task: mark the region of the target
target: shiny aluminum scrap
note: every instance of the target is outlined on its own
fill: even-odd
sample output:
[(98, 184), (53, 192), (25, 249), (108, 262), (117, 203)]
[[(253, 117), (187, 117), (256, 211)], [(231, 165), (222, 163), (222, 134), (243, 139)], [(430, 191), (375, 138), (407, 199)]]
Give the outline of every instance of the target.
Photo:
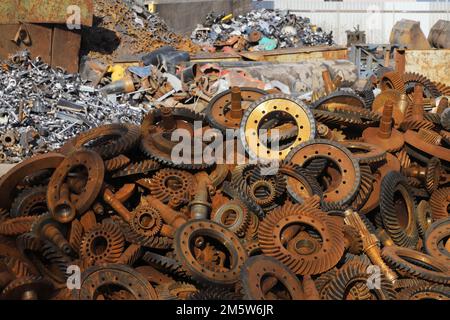
[[(218, 41), (226, 41), (232, 36), (249, 36), (252, 31), (260, 32), (263, 37), (277, 40), (277, 47), (282, 48), (327, 45), (333, 45), (333, 35), (332, 31), (328, 33), (324, 31), (319, 27), (312, 24), (309, 18), (305, 18), (286, 12), (288, 11), (260, 9), (251, 11), (245, 15), (241, 15), (232, 19), (225, 20), (223, 15), (216, 15), (212, 13), (208, 15), (203, 25), (199, 25), (192, 33), (191, 38), (194, 42), (204, 45), (207, 44), (211, 45)], [(252, 49), (257, 50), (259, 46), (256, 46)]]
[(30, 59), (28, 52), (21, 52), (10, 61), (3, 62), (0, 72), (0, 136), (7, 132), (14, 132), (18, 143), (12, 147), (0, 146), (0, 152), (6, 155), (6, 162), (15, 163), (33, 154), (42, 153), (59, 147), (65, 139), (88, 129), (105, 123), (124, 122), (140, 123), (141, 119), (141, 111), (136, 108), (131, 108), (128, 101), (114, 103), (103, 97), (99, 92), (85, 86), (77, 74), (68, 74), (60, 70), (53, 69), (39, 59)]

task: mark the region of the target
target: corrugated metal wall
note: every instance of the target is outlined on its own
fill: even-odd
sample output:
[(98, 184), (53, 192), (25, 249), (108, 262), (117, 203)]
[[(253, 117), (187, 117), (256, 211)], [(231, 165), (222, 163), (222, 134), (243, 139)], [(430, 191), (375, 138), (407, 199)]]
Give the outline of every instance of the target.
[(436, 2), (388, 1), (372, 0), (352, 2), (326, 2), (322, 0), (274, 0), (274, 8), (290, 10), (299, 15), (309, 17), (313, 23), (318, 25), (329, 31), (333, 30), (335, 37), (335, 41), (339, 44), (346, 45), (346, 30), (351, 30), (359, 24), (361, 30), (366, 30), (367, 40), (370, 43), (388, 43), (391, 30), (396, 21), (403, 19), (408, 19), (420, 21), (422, 29), (427, 37), (432, 26), (440, 19), (450, 20), (450, 1), (444, 2)]

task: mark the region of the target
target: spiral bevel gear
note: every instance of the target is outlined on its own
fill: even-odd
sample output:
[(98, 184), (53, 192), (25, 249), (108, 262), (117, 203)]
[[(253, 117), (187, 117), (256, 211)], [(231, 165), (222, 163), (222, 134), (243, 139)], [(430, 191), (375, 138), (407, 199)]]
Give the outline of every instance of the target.
[[(371, 265), (356, 259), (348, 262), (340, 269), (338, 271), (335, 278), (330, 281), (327, 287), (325, 297), (331, 300), (346, 300), (346, 294), (353, 285), (358, 282), (363, 283), (366, 287), (370, 280), (371, 274), (368, 270)], [(373, 288), (370, 290), (372, 297), (378, 300), (391, 300), (395, 299), (396, 295), (395, 291), (391, 282), (386, 279), (382, 274), (381, 276), (379, 288)]]
[(389, 72), (384, 73), (380, 79), (380, 86), (381, 90), (385, 90), (392, 89), (399, 91), (402, 93), (405, 93), (405, 84), (403, 76), (400, 73), (393, 71)]
[(108, 172), (112, 172), (121, 169), (130, 164), (131, 160), (126, 156), (122, 154), (119, 155), (109, 160), (104, 161), (105, 163), (105, 170)]
[(27, 262), (22, 259), (15, 257), (4, 257), (1, 261), (5, 264), (8, 269), (13, 273), (16, 278), (19, 278), (29, 276), (36, 275), (29, 266)]
[(122, 254), (118, 260), (117, 263), (121, 264), (125, 264), (131, 266), (141, 257), (142, 253), (142, 248), (140, 245), (134, 244), (130, 244), (128, 247)]
[(165, 256), (151, 252), (147, 252), (142, 256), (142, 260), (143, 260), (150, 265), (159, 270), (184, 279), (188, 278), (186, 271), (183, 268), (180, 262), (175, 259)]
[(75, 252), (79, 252), (84, 233), (84, 229), (82, 224), (81, 224), (79, 220), (75, 219), (71, 222), (71, 226), (68, 234), (67, 239), (72, 248)]
[(124, 236), (119, 226), (112, 222), (109, 221), (98, 224), (84, 234), (80, 247), (80, 257), (88, 262), (89, 265), (94, 265), (102, 263), (116, 263), (122, 254), (124, 249), (125, 241)]
[[(261, 222), (258, 233), (258, 237), (261, 248), (264, 254), (275, 257), (297, 274), (308, 275), (317, 274), (326, 271), (335, 266), (341, 257), (344, 251), (344, 247), (342, 227), (333, 219), (317, 208), (311, 207), (306, 204), (299, 205), (297, 204), (286, 203), (286, 204), (274, 210)], [(322, 239), (322, 246), (318, 252), (308, 255), (303, 255), (287, 250), (282, 244), (282, 227), (290, 224), (307, 225), (315, 229), (320, 235)]]
[(242, 298), (243, 297), (225, 288), (221, 287), (217, 287), (207, 286), (207, 287), (200, 289), (198, 292), (191, 294), (188, 300), (198, 300), (200, 301), (204, 300), (212, 301), (219, 300), (221, 301), (226, 300), (224, 301), (230, 300), (228, 301), (235, 300), (241, 300)]
[(432, 194), (430, 198), (429, 203), (431, 207), (434, 221), (440, 219), (447, 218), (449, 215), (450, 198), (450, 187), (446, 188), (442, 188), (435, 190)]
[[(415, 248), (418, 241), (418, 234), (415, 211), (416, 207), (414, 198), (411, 193), (408, 183), (404, 176), (395, 171), (391, 171), (383, 178), (381, 186), (380, 205), (380, 212), (383, 224), (386, 230), (386, 231), (396, 244), (403, 247)], [(400, 199), (396, 198), (396, 195), (401, 195)], [(399, 208), (399, 204), (404, 206), (403, 208)]]
[(53, 288), (52, 283), (46, 279), (38, 276), (25, 276), (17, 278), (8, 284), (3, 290), (0, 295), (0, 299), (9, 300), (37, 300), (41, 299), (44, 300), (48, 299), (51, 295)]
[(424, 247), (425, 251), (430, 255), (447, 263), (450, 264), (450, 253), (446, 247), (447, 242), (450, 237), (450, 218), (446, 218), (434, 222), (428, 229), (425, 234), (424, 241)]
[(430, 144), (436, 145), (440, 145), (442, 140), (442, 136), (438, 133), (434, 131), (421, 128), (418, 132), (418, 137), (424, 141)]
[(417, 207), (416, 214), (418, 230), (420, 237), (424, 237), (427, 230), (430, 226), (432, 223), (432, 211), (431, 206), (430, 206), (428, 201), (424, 200), (423, 200), (421, 201), (420, 201)]
[(42, 214), (48, 211), (46, 195), (47, 191), (47, 186), (36, 186), (29, 188), (25, 189), (18, 194), (15, 198), (11, 206), (10, 213), (10, 217), (28, 216), (33, 215)]
[(0, 235), (11, 236), (16, 236), (30, 231), (33, 224), (37, 218), (36, 216), (25, 216), (23, 217), (19, 217), (7, 219), (0, 222)]
[(188, 172), (180, 170), (166, 168), (158, 171), (151, 179), (147, 180), (148, 184), (147, 185), (152, 195), (164, 203), (166, 203), (170, 200), (176, 198), (184, 202), (190, 201), (192, 194), (195, 189), (195, 179), (193, 175)]
[(405, 149), (403, 149), (396, 153), (396, 156), (400, 162), (401, 167), (403, 168), (407, 168), (411, 166), (412, 162), (410, 157)]
[(411, 72), (405, 72), (403, 75), (405, 85), (405, 89), (407, 94), (411, 94), (414, 90), (415, 86), (418, 84), (422, 85), (425, 97), (428, 98), (436, 98), (441, 95), (438, 88), (426, 77), (420, 74)]
[(406, 288), (399, 292), (397, 296), (398, 301), (399, 300), (450, 300), (450, 288), (447, 286), (431, 283), (426, 284), (421, 284), (413, 286)]
[(184, 300), (188, 299), (191, 295), (195, 294), (199, 291), (195, 286), (189, 283), (185, 282), (174, 282), (170, 283), (165, 283), (156, 287), (157, 292), (160, 299), (165, 300)]
[(143, 161), (132, 163), (121, 169), (115, 172), (112, 176), (114, 178), (126, 177), (128, 176), (141, 174), (145, 174), (150, 172), (159, 170), (161, 168), (161, 164), (153, 160), (143, 160)]
[(364, 248), (363, 245), (363, 241), (361, 235), (357, 229), (349, 225), (344, 225), (343, 228), (344, 237), (347, 243), (346, 247), (348, 251), (349, 252), (353, 254), (358, 255), (362, 253)]
[(360, 165), (361, 182), (360, 185), (359, 190), (356, 196), (351, 205), (354, 210), (359, 211), (367, 202), (373, 190), (373, 176), (369, 165)]

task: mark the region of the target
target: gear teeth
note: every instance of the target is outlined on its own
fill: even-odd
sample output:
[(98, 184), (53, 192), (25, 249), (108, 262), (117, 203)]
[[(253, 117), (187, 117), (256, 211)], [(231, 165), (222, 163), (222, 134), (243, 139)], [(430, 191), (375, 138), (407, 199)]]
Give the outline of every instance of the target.
[(0, 222), (0, 235), (11, 236), (16, 236), (30, 231), (32, 225), (37, 218), (36, 216), (26, 216), (24, 217), (19, 217), (7, 219)]
[(142, 247), (139, 245), (135, 244), (131, 244), (123, 253), (118, 260), (117, 263), (121, 264), (125, 264), (131, 266), (133, 266), (136, 262), (142, 255)]
[(315, 284), (319, 293), (321, 300), (326, 300), (327, 296), (327, 292), (330, 282), (334, 280), (337, 276), (338, 270), (337, 268), (333, 268), (328, 271), (323, 273), (315, 280)]
[(393, 71), (389, 72), (384, 73), (380, 79), (380, 86), (383, 91), (388, 89), (392, 89), (402, 92), (400, 93), (405, 93), (405, 82), (403, 77), (400, 73)]
[[(297, 274), (306, 275), (318, 274), (326, 271), (335, 266), (342, 256), (344, 251), (343, 235), (342, 226), (333, 219), (320, 210), (315, 208), (311, 208), (305, 205), (287, 203), (284, 205), (274, 210), (261, 222), (258, 233), (258, 237), (261, 248), (264, 254), (271, 256), (277, 259)], [(281, 234), (278, 234), (278, 225), (289, 218), (301, 224), (306, 221), (316, 223), (315, 228), (321, 231), (321, 235), (327, 239), (323, 243), (320, 253), (300, 256), (286, 250), (282, 245)]]
[(349, 225), (344, 225), (343, 228), (344, 237), (346, 238), (348, 243), (348, 247), (347, 250), (352, 254), (358, 255), (362, 253), (363, 251), (363, 241), (361, 235), (358, 230), (353, 227)]
[(410, 167), (412, 163), (410, 158), (406, 150), (404, 149), (402, 149), (402, 150), (396, 153), (396, 156), (400, 162), (400, 164), (402, 168), (406, 168)]
[(351, 205), (354, 210), (358, 211), (365, 205), (369, 198), (373, 190), (373, 179), (372, 172), (369, 166), (365, 165), (360, 165), (361, 179), (359, 190), (356, 196)]
[(131, 160), (129, 158), (122, 154), (119, 155), (109, 160), (104, 161), (105, 165), (105, 170), (108, 172), (112, 172), (121, 169), (130, 164)]
[(439, 159), (435, 157), (433, 157), (433, 158), (429, 160), (426, 170), (425, 181), (425, 186), (428, 192), (431, 194), (438, 188), (441, 174), (441, 163)]
[[(356, 280), (366, 286), (372, 275), (367, 271), (371, 264), (365, 263), (359, 259), (355, 259), (348, 262), (337, 272), (336, 277), (329, 282), (326, 292), (326, 298), (332, 300), (346, 300), (346, 294), (353, 285), (354, 287)], [(371, 291), (374, 293), (369, 295), (378, 300), (394, 300), (396, 297), (396, 293), (391, 282), (390, 282), (381, 274), (381, 283), (380, 287)]]
[(197, 300), (204, 301), (202, 300), (216, 301), (221, 300), (219, 301), (228, 300), (242, 300), (242, 296), (231, 291), (225, 288), (214, 286), (216, 287), (206, 287), (198, 291), (197, 293), (191, 294), (188, 300)]
[(420, 283), (422, 284), (415, 285), (404, 289), (398, 294), (397, 299), (400, 300), (420, 300), (414, 297), (421, 294), (423, 300), (427, 299), (446, 300), (450, 300), (450, 290), (448, 286), (441, 285), (437, 284), (427, 283)]
[[(339, 90), (332, 93), (331, 94), (321, 98), (313, 103), (311, 107), (313, 109), (319, 108), (325, 104), (332, 102), (334, 100), (338, 99), (343, 99), (348, 102), (345, 103), (350, 104), (347, 100), (352, 99), (353, 101), (352, 106), (364, 108), (364, 109), (368, 108), (368, 107), (362, 97), (361, 97), (357, 94), (349, 90)], [(372, 94), (373, 96), (373, 91)]]
[(68, 241), (74, 251), (75, 252), (79, 252), (79, 251), (81, 247), (82, 238), (83, 240), (84, 229), (82, 225), (79, 220), (75, 219), (71, 222), (71, 226), (70, 231), (68, 237)]
[(432, 194), (430, 198), (429, 204), (430, 204), (432, 211), (432, 217), (434, 221), (441, 219), (447, 218), (449, 215), (448, 209), (447, 209), (450, 204), (450, 187), (448, 188), (443, 188), (435, 190)]
[(431, 122), (426, 120), (413, 120), (407, 119), (400, 124), (400, 130), (404, 131), (411, 130), (419, 130), (421, 129), (430, 130), (434, 129), (435, 125)]
[(428, 98), (436, 98), (440, 96), (441, 95), (438, 88), (426, 77), (417, 73), (407, 72), (403, 74), (403, 77), (405, 85), (406, 93), (410, 94), (411, 93), (412, 93), (416, 84), (418, 84), (422, 85), (424, 89), (424, 93), (426, 94)]
[(10, 216), (14, 218), (21, 216), (28, 216), (34, 214), (33, 209), (36, 209), (37, 205), (41, 209), (42, 213), (47, 212), (47, 200), (46, 196), (47, 192), (47, 186), (40, 185), (25, 189), (18, 194), (15, 198), (11, 206), (10, 212)]
[(174, 276), (186, 279), (188, 278), (186, 271), (183, 268), (181, 264), (177, 260), (161, 255), (151, 252), (147, 252), (143, 255), (142, 259), (147, 263), (160, 271), (168, 273)]
[(116, 172), (111, 176), (114, 178), (125, 177), (127, 176), (141, 174), (146, 174), (150, 172), (159, 170), (162, 166), (157, 162), (153, 160), (143, 160), (143, 161), (132, 163)]
[(18, 278), (35, 275), (36, 276), (31, 270), (27, 263), (20, 259), (15, 257), (4, 257), (2, 261), (7, 267), (15, 276), (17, 278)]
[[(416, 210), (416, 205), (407, 181), (403, 175), (397, 172), (391, 170), (383, 179), (381, 184), (380, 205), (380, 213), (384, 227), (389, 235), (396, 244), (403, 247), (416, 248), (419, 236), (418, 235), (415, 210)], [(394, 196), (398, 192), (402, 195), (404, 203), (407, 203), (408, 208), (405, 210), (412, 210), (412, 212), (406, 212), (408, 215), (408, 227), (402, 227), (398, 218), (398, 208), (396, 208), (396, 200)], [(406, 214), (402, 212), (401, 214)]]
[[(146, 179), (146, 185), (152, 195), (164, 203), (168, 203), (172, 199), (177, 198), (186, 202), (190, 201), (192, 194), (195, 189), (195, 179), (193, 175), (187, 172), (168, 168), (160, 169), (151, 179)], [(176, 179), (178, 184), (175, 189), (173, 189), (167, 185), (167, 181), (170, 179)]]
[[(119, 226), (111, 221), (104, 220), (103, 222), (98, 224), (92, 228), (86, 233), (84, 235), (80, 247), (80, 258), (88, 262), (88, 264), (93, 265), (104, 263), (116, 263), (123, 253), (125, 242), (124, 236)], [(97, 238), (106, 240), (105, 248), (100, 252), (96, 252), (95, 243)]]

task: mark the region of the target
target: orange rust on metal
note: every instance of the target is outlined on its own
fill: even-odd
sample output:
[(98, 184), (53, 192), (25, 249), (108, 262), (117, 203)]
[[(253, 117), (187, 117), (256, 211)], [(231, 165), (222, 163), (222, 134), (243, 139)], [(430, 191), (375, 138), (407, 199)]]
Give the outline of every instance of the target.
[(67, 72), (72, 73), (78, 72), (79, 60), (79, 52), (81, 45), (81, 34), (79, 30), (69, 31), (58, 26), (53, 27), (53, 35), (51, 47), (51, 65), (53, 68), (60, 67), (64, 68)]
[(450, 49), (443, 49), (439, 50), (405, 50), (405, 58), (406, 62), (405, 69), (406, 72), (415, 72), (420, 74), (435, 82), (442, 83), (450, 87), (450, 72), (449, 74), (448, 69), (450, 58)]

